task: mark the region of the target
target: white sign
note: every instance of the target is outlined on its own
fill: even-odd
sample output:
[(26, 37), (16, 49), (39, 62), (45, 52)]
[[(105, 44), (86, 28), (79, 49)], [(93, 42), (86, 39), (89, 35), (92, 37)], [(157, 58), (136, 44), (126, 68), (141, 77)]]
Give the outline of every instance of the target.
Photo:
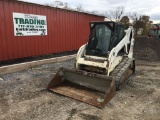
[(37, 15), (31, 14), (13, 13), (13, 17), (14, 29), (14, 35), (17, 36), (32, 36), (43, 35), (47, 35), (47, 25), (46, 16)]

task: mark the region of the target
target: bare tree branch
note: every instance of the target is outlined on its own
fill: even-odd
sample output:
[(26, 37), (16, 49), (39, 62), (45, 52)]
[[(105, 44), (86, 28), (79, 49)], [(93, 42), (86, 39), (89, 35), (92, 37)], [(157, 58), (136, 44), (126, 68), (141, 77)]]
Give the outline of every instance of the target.
[(121, 18), (124, 13), (124, 6), (118, 6), (114, 9), (112, 9), (108, 11), (104, 12), (103, 16), (104, 14), (108, 19), (118, 21), (120, 21)]
[(82, 12), (84, 11), (84, 7), (83, 9), (82, 4), (79, 4), (76, 8), (77, 11)]

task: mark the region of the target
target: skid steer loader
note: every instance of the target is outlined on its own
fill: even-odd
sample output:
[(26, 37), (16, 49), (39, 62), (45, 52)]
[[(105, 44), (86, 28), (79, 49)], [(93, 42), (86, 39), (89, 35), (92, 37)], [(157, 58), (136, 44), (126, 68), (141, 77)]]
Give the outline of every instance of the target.
[(84, 45), (81, 46), (77, 54), (75, 62), (75, 68), (73, 69), (64, 68), (60, 68), (54, 77), (48, 85), (48, 90), (82, 101), (87, 103), (101, 108), (104, 107), (107, 102), (115, 95), (116, 91), (121, 89), (129, 80), (131, 76), (135, 71), (135, 61), (133, 57), (134, 34), (133, 27), (130, 26), (126, 31), (123, 24), (121, 23), (110, 21), (104, 21), (102, 22), (90, 22), (90, 34), (88, 42)]

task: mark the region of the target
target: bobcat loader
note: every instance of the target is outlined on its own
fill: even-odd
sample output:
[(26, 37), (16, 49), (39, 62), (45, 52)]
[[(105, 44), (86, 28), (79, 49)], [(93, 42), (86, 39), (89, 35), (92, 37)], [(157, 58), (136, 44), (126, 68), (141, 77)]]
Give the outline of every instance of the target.
[(121, 23), (110, 21), (105, 21), (101, 22), (90, 22), (90, 33), (89, 40), (86, 44), (81, 46), (76, 56), (75, 65), (74, 69), (64, 68), (60, 68), (54, 77), (48, 85), (48, 90), (52, 91), (56, 93), (64, 95), (87, 103), (101, 108), (104, 107), (107, 102), (115, 95), (116, 91), (121, 89), (129, 80), (132, 75), (134, 74), (135, 70), (135, 61), (133, 57), (134, 34), (133, 27), (130, 26), (126, 31), (123, 24)]

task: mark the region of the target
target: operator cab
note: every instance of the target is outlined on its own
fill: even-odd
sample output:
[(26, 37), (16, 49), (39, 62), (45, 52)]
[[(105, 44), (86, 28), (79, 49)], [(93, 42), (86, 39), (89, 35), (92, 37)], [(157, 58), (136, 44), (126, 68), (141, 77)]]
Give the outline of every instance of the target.
[(87, 43), (86, 55), (89, 55), (103, 57), (107, 57), (108, 54), (112, 49), (114, 47), (121, 41), (125, 34), (124, 29), (125, 31), (125, 26), (121, 23), (114, 22), (112, 21), (105, 21), (103, 22), (91, 22), (90, 25), (90, 34), (88, 44)]

